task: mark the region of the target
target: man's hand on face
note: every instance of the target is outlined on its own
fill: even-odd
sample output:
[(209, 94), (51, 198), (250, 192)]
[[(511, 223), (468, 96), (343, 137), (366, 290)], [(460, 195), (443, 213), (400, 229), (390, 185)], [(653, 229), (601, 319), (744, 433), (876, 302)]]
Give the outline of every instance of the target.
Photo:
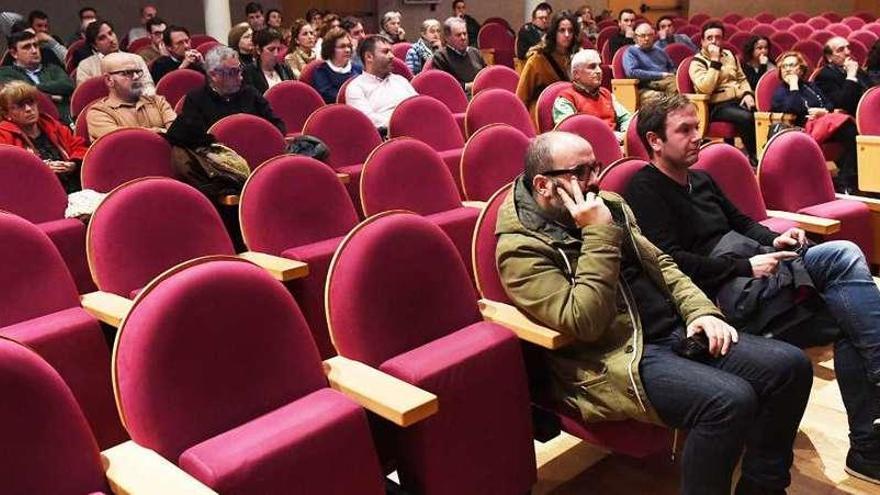
[(569, 182), (571, 194), (563, 187), (554, 181), (554, 189), (571, 215), (576, 225), (581, 228), (591, 225), (606, 225), (612, 223), (612, 216), (610, 211), (601, 197), (592, 192), (587, 193), (586, 198), (583, 194), (576, 178), (572, 177)]
[(796, 249), (801, 246), (806, 242), (806, 236), (805, 231), (799, 228), (792, 227), (774, 239), (773, 245), (777, 250)]
[(199, 51), (194, 49), (189, 49), (185, 54), (184, 59), (181, 64), (181, 69), (192, 65), (201, 63), (203, 61), (203, 57)]
[(690, 323), (687, 328), (687, 336), (690, 337), (699, 333), (703, 333), (707, 336), (709, 344), (709, 353), (714, 357), (726, 355), (732, 344), (738, 343), (738, 333), (734, 328), (722, 320), (714, 316), (707, 315), (699, 317)]
[(846, 72), (848, 78), (852, 78), (856, 77), (859, 67), (858, 61), (852, 58), (847, 58), (844, 64), (844, 68)]
[(712, 44), (707, 45), (707, 51), (711, 61), (720, 61), (721, 55), (721, 49), (718, 45)]

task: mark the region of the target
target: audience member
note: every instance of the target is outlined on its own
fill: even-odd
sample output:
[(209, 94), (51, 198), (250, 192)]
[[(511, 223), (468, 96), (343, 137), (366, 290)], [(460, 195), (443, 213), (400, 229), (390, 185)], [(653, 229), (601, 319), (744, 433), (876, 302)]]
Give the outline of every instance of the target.
[[(44, 33), (40, 34), (34, 32), (34, 30), (27, 25), (25, 21), (17, 21), (11, 28), (12, 35), (24, 31), (37, 35), (37, 48), (40, 52), (41, 59), (43, 65), (55, 65), (59, 67), (64, 68), (63, 58), (59, 58), (55, 51), (39, 41), (50, 37)], [(2, 62), (0, 66), (8, 66), (13, 65), (14, 61), (10, 54), (7, 51), (2, 58)], [(54, 44), (58, 43), (53, 40)]]
[(312, 84), (318, 91), (326, 103), (335, 103), (340, 89), (346, 81), (363, 73), (363, 67), (352, 62), (352, 42), (348, 32), (341, 28), (336, 28), (330, 30), (325, 36), (325, 41), (322, 47), (322, 58), (324, 62), (314, 72)]
[[(580, 28), (581, 35), (580, 46), (591, 46), (594, 44), (598, 36), (598, 26), (593, 16), (591, 7), (587, 5), (583, 5), (575, 11), (576, 18)], [(587, 42), (591, 43), (588, 45)]]
[(39, 48), (37, 35), (29, 31), (20, 31), (7, 38), (8, 52), (13, 60), (13, 65), (0, 67), (0, 83), (11, 81), (21, 81), (34, 86), (52, 99), (58, 109), (62, 121), (70, 123), (71, 119), (69, 108), (69, 101), (74, 88), (74, 84), (62, 68), (53, 64), (46, 65), (42, 63), (41, 52)]
[(827, 41), (824, 47), (824, 65), (815, 78), (816, 85), (832, 103), (834, 107), (854, 116), (860, 99), (865, 90), (870, 86), (870, 81), (866, 72), (859, 67), (859, 63), (851, 55), (848, 41), (842, 37), (833, 37)]
[(873, 44), (868, 54), (864, 68), (868, 76), (869, 82), (872, 87), (880, 84), (880, 40), (879, 40)]
[(755, 102), (752, 90), (734, 54), (720, 47), (724, 37), (724, 26), (719, 22), (712, 21), (704, 25), (702, 31), (701, 51), (693, 59), (689, 67), (689, 75), (698, 93), (709, 95), (710, 107), (709, 121), (727, 121), (735, 126), (753, 166), (757, 166), (754, 116)]
[(158, 17), (155, 17), (146, 22), (146, 28), (150, 35), (150, 45), (138, 51), (137, 55), (141, 56), (147, 63), (148, 65), (157, 59), (170, 55), (164, 41), (164, 34), (167, 27), (165, 21)]
[(453, 0), (452, 5), (452, 11), (454, 16), (465, 20), (468, 36), (470, 46), (477, 47), (478, 34), (481, 27), (480, 23), (474, 18), (467, 13), (467, 6), (465, 0)]
[(516, 55), (518, 59), (525, 61), (527, 54), (531, 48), (541, 42), (548, 27), (552, 13), (552, 8), (549, 3), (541, 2), (532, 10), (531, 21), (523, 25), (518, 32), (516, 39)]
[(401, 13), (397, 11), (389, 11), (382, 15), (379, 34), (384, 35), (394, 43), (405, 41), (405, 32), (401, 25)]
[(684, 45), (691, 49), (692, 53), (696, 53), (699, 49), (687, 35), (675, 33), (675, 26), (672, 16), (665, 15), (660, 17), (657, 21), (656, 25), (657, 33), (657, 40), (654, 45), (659, 48), (664, 49), (670, 44), (677, 43)]
[[(102, 75), (100, 62), (102, 58), (108, 54), (119, 51), (119, 43), (112, 25), (107, 20), (97, 20), (88, 26), (86, 30), (86, 43), (94, 49), (95, 54), (85, 59), (78, 65), (76, 73), (76, 84), (78, 85), (89, 79)], [(155, 93), (154, 83), (145, 62), (139, 58), (143, 76), (144, 93), (150, 95)], [(167, 41), (168, 30), (166, 30), (166, 45)]]
[(23, 22), (24, 18), (19, 13), (0, 10), (0, 33), (5, 37), (12, 35), (12, 28), (15, 24)]
[(253, 31), (246, 22), (242, 22), (231, 29), (228, 35), (228, 46), (232, 48), (238, 52), (239, 59), (243, 66), (254, 63)]
[(428, 19), (422, 22), (419, 39), (410, 47), (405, 56), (405, 62), (410, 71), (415, 75), (421, 72), (425, 62), (432, 57), (434, 52), (442, 48), (442, 26), (438, 20), (434, 19)]
[(757, 84), (761, 77), (769, 70), (775, 70), (776, 66), (769, 60), (770, 40), (766, 36), (758, 35), (754, 35), (749, 38), (743, 46), (741, 67), (753, 91), (757, 89)]
[(0, 86), (0, 144), (11, 145), (25, 149), (40, 157), (56, 175), (67, 193), (71, 193), (81, 189), (79, 167), (88, 148), (81, 138), (73, 134), (69, 127), (50, 116), (39, 111), (37, 99), (37, 88), (22, 81), (10, 81)]
[(553, 106), (553, 116), (554, 124), (558, 124), (568, 116), (576, 114), (587, 114), (592, 115), (604, 121), (615, 134), (620, 144), (624, 140), (632, 115), (623, 105), (619, 103), (610, 90), (601, 87), (602, 77), (602, 69), (601, 58), (598, 52), (592, 49), (583, 49), (571, 57), (571, 73), (572, 87), (564, 90), (557, 96)]
[(656, 46), (654, 42), (655, 34), (654, 30), (650, 23), (644, 22), (635, 27), (635, 34), (636, 44), (623, 48), (625, 50), (622, 61), (626, 77), (638, 79), (639, 96), (641, 102), (663, 94), (673, 94), (677, 92), (675, 71), (677, 67), (663, 49)]
[(323, 12), (316, 8), (311, 8), (306, 11), (305, 16), (305, 20), (311, 25), (315, 32), (321, 29), (323, 25)]
[(97, 12), (95, 8), (87, 6), (79, 9), (78, 14), (80, 21), (78, 29), (67, 39), (67, 45), (69, 46), (74, 42), (78, 40), (85, 40), (85, 31), (88, 26), (97, 19)]
[(627, 8), (621, 10), (618, 16), (618, 32), (611, 36), (608, 40), (610, 52), (610, 56), (613, 57), (617, 50), (626, 45), (632, 45), (635, 43), (634, 34), (634, 26), (636, 18), (636, 13), (631, 9)]
[(363, 68), (363, 63), (357, 52), (359, 44), (366, 36), (362, 21), (358, 17), (349, 16), (342, 19), (341, 27), (347, 31), (352, 42), (352, 63), (359, 65)]
[(199, 51), (192, 47), (190, 33), (185, 27), (172, 25), (166, 28), (163, 37), (163, 41), (169, 52), (167, 56), (160, 57), (153, 63), (151, 71), (152, 80), (157, 82), (169, 72), (179, 69), (190, 69), (205, 73), (202, 65), (203, 63), (203, 56)]
[(254, 32), (263, 29), (265, 26), (265, 20), (262, 5), (256, 2), (249, 2), (245, 7), (246, 21)]
[[(408, 98), (417, 94), (407, 79), (391, 72), (393, 56), (391, 40), (382, 35), (372, 35), (365, 38), (358, 48), (360, 57), (365, 63), (363, 73), (355, 78), (347, 85), (345, 94), (346, 104), (359, 110), (367, 116), (383, 136), (387, 134), (387, 127), (392, 113), (399, 103)], [(464, 30), (463, 23), (460, 19), (454, 18), (461, 23)]]
[(271, 28), (266, 28), (254, 33), (253, 40), (257, 56), (256, 63), (243, 65), (243, 83), (253, 86), (261, 95), (270, 88), (283, 81), (295, 79), (292, 72), (279, 56), (283, 48), (282, 37), (279, 32)]
[(126, 127), (139, 127), (164, 133), (175, 119), (176, 115), (173, 109), (163, 96), (159, 95), (148, 96), (143, 93), (142, 72), (135, 55), (121, 52), (106, 55), (101, 62), (104, 80), (108, 90), (108, 96), (101, 98), (89, 106), (86, 116), (90, 139), (93, 141), (114, 130)]
[(148, 21), (158, 16), (158, 10), (154, 5), (148, 4), (141, 8), (140, 13), (140, 24), (130, 30), (127, 36), (128, 44), (135, 40), (149, 36), (150, 32), (146, 25)]
[(297, 19), (293, 24), (292, 29), (292, 38), (288, 53), (285, 58), (285, 62), (288, 66), (296, 79), (299, 79), (303, 68), (309, 63), (316, 59), (316, 54), (314, 48), (316, 41), (315, 31), (311, 24), (304, 19)]
[(802, 127), (820, 144), (829, 141), (839, 142), (842, 146), (843, 150), (835, 162), (838, 168), (838, 174), (833, 178), (837, 192), (846, 193), (857, 190), (858, 180), (856, 138), (858, 132), (854, 120), (845, 113), (834, 112), (834, 105), (816, 84), (808, 81), (809, 66), (802, 54), (789, 50), (778, 57), (779, 79), (782, 83), (774, 92), (772, 100), (771, 111), (796, 115), (795, 125)]
[(274, 29), (280, 32), (283, 28), (283, 19), (281, 11), (273, 8), (267, 11), (266, 16), (266, 24), (268, 28)]
[(544, 40), (530, 49), (530, 53), (522, 70), (516, 90), (516, 94), (528, 109), (531, 115), (540, 94), (546, 87), (555, 82), (569, 80), (571, 56), (580, 48), (575, 41), (579, 39), (579, 27), (573, 15), (567, 9), (554, 14)]
[(329, 31), (335, 28), (339, 28), (341, 25), (341, 18), (336, 14), (332, 13), (328, 13), (323, 16), (322, 28), (316, 32), (317, 37), (314, 49), (316, 56), (320, 58), (322, 53), (321, 47), (323, 43), (323, 39)]
[[(688, 169), (699, 159), (700, 139), (695, 107), (683, 97), (674, 97), (653, 105), (642, 106), (638, 121), (638, 133), (654, 162), (634, 175), (625, 196), (639, 220), (644, 235), (659, 248), (668, 253), (683, 272), (712, 299), (718, 301), (727, 321), (740, 331), (740, 348), (748, 337), (775, 344), (768, 336), (798, 345), (824, 345), (834, 340), (834, 367), (849, 419), (851, 448), (846, 460), (846, 470), (859, 478), (880, 483), (880, 454), (877, 433), (873, 431), (878, 419), (880, 368), (880, 296), (863, 253), (855, 244), (847, 241), (830, 241), (810, 246), (803, 230), (793, 227), (780, 234), (769, 230), (738, 210), (707, 173)], [(755, 456), (748, 445), (743, 463), (743, 479), (761, 485), (768, 491), (747, 493), (782, 493), (789, 482), (788, 469), (792, 459), (790, 440), (795, 432), (787, 429), (750, 438), (768, 447), (767, 440), (778, 439), (775, 460)], [(776, 415), (803, 409), (799, 395), (796, 404), (782, 404)], [(772, 416), (772, 407), (766, 404), (764, 414)], [(770, 425), (759, 418), (754, 424)]]
[(434, 68), (447, 72), (454, 76), (463, 87), (466, 93), (470, 94), (472, 83), (477, 74), (486, 64), (479, 50), (470, 46), (468, 42), (466, 25), (464, 21), (456, 16), (445, 19), (443, 26), (443, 32), (445, 40), (445, 46), (435, 52), (432, 58), (432, 64)]
[(50, 50), (55, 56), (59, 62), (63, 63), (66, 59), (68, 50), (60, 37), (52, 34), (50, 30), (50, 24), (48, 15), (44, 12), (39, 10), (32, 10), (28, 16), (28, 24), (37, 36), (39, 42), (42, 48)]
[(265, 119), (277, 127), (283, 133), (287, 132), (282, 120), (274, 115), (268, 103), (258, 91), (250, 86), (242, 84), (242, 69), (236, 50), (223, 46), (217, 46), (208, 51), (204, 64), (207, 76), (205, 86), (187, 94), (182, 110), (170, 127), (166, 135), (172, 144), (188, 148), (193, 148), (213, 142), (213, 137), (208, 135), (208, 129), (217, 121), (226, 116), (241, 113), (251, 114)]
[[(564, 349), (545, 351), (549, 374), (548, 397), (588, 423), (630, 418), (688, 430), (682, 456), (680, 494), (731, 494), (732, 476), (742, 456), (742, 471), (736, 494), (782, 493), (789, 482), (793, 445), (811, 388), (812, 374), (810, 362), (800, 350), (786, 343), (740, 333), (723, 321), (721, 312), (671, 260), (642, 235), (628, 206), (617, 194), (586, 192), (596, 185), (600, 164), (587, 140), (569, 133), (547, 132), (534, 139), (526, 152), (525, 170), (498, 211), (496, 259), (502, 283), (513, 304), (535, 320), (574, 339)], [(705, 350), (686, 353), (681, 349), (703, 342)], [(692, 134), (696, 136), (695, 114)], [(669, 125), (669, 134), (678, 130)]]

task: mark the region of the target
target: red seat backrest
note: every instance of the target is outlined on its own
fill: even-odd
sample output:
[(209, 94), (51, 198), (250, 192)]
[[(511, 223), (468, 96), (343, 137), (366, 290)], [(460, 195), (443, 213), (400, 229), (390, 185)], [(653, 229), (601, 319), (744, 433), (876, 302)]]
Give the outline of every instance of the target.
[(816, 30), (807, 24), (797, 24), (788, 29), (788, 32), (798, 37), (798, 40), (806, 39)]
[(392, 61), (392, 73), (405, 77), (408, 81), (413, 79), (413, 75), (409, 68), (402, 59), (399, 59), (395, 57)]
[(472, 93), (474, 95), (485, 89), (495, 88), (504, 89), (514, 93), (518, 84), (519, 76), (516, 71), (508, 67), (501, 65), (493, 65), (485, 67), (478, 72), (473, 82)]
[(766, 205), (762, 196), (754, 173), (748, 160), (742, 152), (727, 143), (713, 143), (702, 147), (697, 163), (692, 166), (693, 170), (700, 170), (709, 174), (728, 199), (743, 213), (758, 222), (767, 219)]
[(876, 136), (880, 136), (880, 87), (872, 87), (866, 91), (862, 96), (857, 107), (856, 118), (859, 134)]
[(202, 43), (195, 47), (196, 50), (200, 52), (205, 57), (209, 51), (214, 48), (223, 45), (217, 41), (213, 41), (209, 40)]
[(468, 103), (468, 99), (461, 85), (452, 75), (444, 71), (436, 70), (424, 70), (413, 78), (411, 82), (415, 90), (422, 95), (432, 96), (443, 103), (454, 113), (462, 113), (466, 111)]
[(817, 16), (811, 18), (806, 21), (806, 23), (815, 29), (820, 30), (824, 29), (831, 24), (831, 21), (825, 18), (826, 17)]
[(363, 210), (366, 216), (397, 209), (412, 211), (421, 215), (428, 215), (461, 207), (460, 197), (454, 179), (439, 154), (424, 143), (414, 139), (402, 137), (392, 139), (383, 143), (372, 152), (364, 165), (360, 180), (361, 199)]
[(783, 52), (791, 49), (799, 40), (797, 36), (789, 32), (782, 31), (774, 34), (770, 37), (771, 43), (771, 48), (776, 48), (772, 51), (771, 56), (777, 56)]
[(797, 23), (804, 23), (811, 17), (807, 13), (800, 11), (797, 11), (789, 13), (788, 17)]
[(663, 49), (676, 67), (687, 57), (693, 55), (692, 49), (683, 43), (670, 43)]
[(613, 54), (611, 66), (612, 68), (612, 76), (616, 79), (624, 79), (628, 77), (624, 69), (623, 62), (623, 58), (625, 54), (628, 47), (622, 47), (618, 51)]
[(300, 81), (283, 81), (264, 92), (264, 97), (269, 103), (273, 111), (284, 123), (288, 133), (295, 133), (301, 131), (306, 120), (313, 112), (324, 105), (324, 101), (318, 92), (313, 87)]
[(546, 87), (540, 94), (535, 107), (535, 111), (537, 115), (538, 132), (541, 133), (551, 130), (554, 126), (553, 115), (553, 106), (559, 94), (563, 91), (571, 87), (571, 83), (566, 81), (557, 81)]
[(67, 205), (67, 196), (60, 182), (48, 166), (36, 155), (24, 149), (10, 145), (0, 144), (0, 209), (16, 214), (34, 223), (39, 223), (62, 219)]
[(786, 30), (792, 26), (797, 22), (791, 19), (786, 17), (781, 17), (783, 18), (778, 18), (771, 22), (771, 26), (772, 26), (778, 30)]
[(633, 157), (639, 158), (646, 161), (650, 161), (650, 157), (648, 152), (638, 135), (637, 128), (638, 111), (633, 116), (630, 122), (625, 136), (626, 154)]
[(781, 84), (779, 77), (778, 70), (773, 70), (768, 70), (759, 80), (755, 91), (755, 95), (757, 110), (763, 112), (771, 112), (773, 94)]
[(778, 31), (776, 28), (768, 24), (759, 24), (751, 29), (751, 33), (757, 35), (769, 37)]
[(70, 104), (71, 116), (76, 117), (88, 104), (97, 99), (108, 95), (109, 91), (104, 82), (103, 76), (96, 76), (85, 81), (77, 86), (71, 96)]
[(576, 114), (566, 118), (556, 126), (555, 130), (570, 132), (578, 135), (590, 142), (597, 159), (607, 165), (623, 157), (617, 137), (606, 122), (592, 115), (584, 114)]
[(171, 163), (171, 147), (167, 141), (155, 132), (142, 128), (121, 128), (104, 135), (93, 143), (84, 157), (81, 172), (83, 187), (101, 192), (106, 192), (132, 179), (150, 176), (176, 177), (177, 173)]
[(512, 68), (515, 54), (515, 36), (507, 26), (495, 23), (485, 24), (481, 27), (477, 37), (478, 45), (481, 49), (488, 48), (494, 49), (494, 58), (495, 64), (503, 65)]
[(649, 164), (646, 161), (631, 157), (627, 157), (613, 163), (605, 168), (600, 175), (599, 182), (601, 188), (622, 195), (625, 193), (629, 183), (633, 176), (640, 170)]
[(381, 143), (381, 138), (369, 118), (355, 108), (338, 104), (330, 104), (317, 109), (307, 120), (303, 128), (303, 134), (314, 136), (320, 139), (326, 144), (330, 151), (327, 163), (336, 168), (364, 163), (371, 151)]
[(157, 275), (181, 262), (203, 256), (219, 254), (234, 254), (233, 246), (218, 212), (207, 198), (194, 188), (176, 180), (164, 178), (147, 178), (131, 181), (109, 193), (100, 204), (92, 216), (87, 234), (87, 254), (94, 281), (100, 289), (127, 297), (134, 291), (142, 288)]
[(461, 162), (462, 190), (467, 200), (485, 201), (499, 188), (523, 172), (526, 152), (530, 142), (529, 138), (515, 128), (505, 124), (493, 124), (482, 128), (472, 135), (464, 147)]
[(312, 78), (315, 71), (318, 67), (325, 62), (319, 58), (308, 63), (303, 67), (299, 77), (299, 81), (309, 85), (313, 84)]
[(696, 92), (689, 74), (689, 67), (694, 57), (690, 56), (682, 60), (677, 69), (676, 76), (677, 87), (679, 92), (685, 94), (692, 94)]
[(489, 89), (481, 92), (472, 99), (467, 109), (465, 124), (468, 137), (482, 127), (494, 123), (505, 123), (513, 126), (529, 137), (535, 137), (535, 130), (528, 112), (520, 99), (514, 94), (502, 89)]
[(284, 153), (286, 144), (283, 135), (273, 124), (262, 118), (249, 114), (240, 113), (225, 117), (214, 123), (207, 132), (212, 135), (220, 142), (228, 146), (245, 159), (252, 170), (267, 160)]
[(156, 93), (163, 96), (173, 108), (181, 98), (191, 91), (205, 85), (205, 76), (201, 73), (195, 70), (189, 69), (178, 69), (165, 74), (162, 78), (156, 85)]
[(774, 135), (767, 143), (763, 157), (758, 168), (758, 178), (761, 191), (768, 208), (796, 212), (805, 207), (835, 200), (835, 193), (821, 148), (809, 134), (796, 130), (789, 130)]
[(474, 274), (478, 291), (481, 297), (495, 301), (509, 304), (510, 300), (506, 293), (498, 271), (496, 257), (497, 237), (495, 233), (499, 209), (513, 189), (513, 182), (509, 182), (496, 191), (488, 200), (487, 204), (481, 213), (477, 221), (472, 246), (472, 257)]
[(413, 43), (405, 42), (400, 42), (392, 45), (392, 52), (395, 57), (396, 58), (404, 62), (407, 53), (411, 47)]
[(445, 105), (433, 97), (420, 95), (406, 99), (400, 103), (393, 112), (388, 125), (388, 137), (410, 137), (426, 143), (433, 149), (439, 152), (464, 147), (464, 142), (454, 117)]
[(823, 45), (817, 41), (812, 39), (802, 39), (793, 45), (792, 50), (797, 51), (803, 55), (811, 65), (811, 67), (817, 67), (820, 63), (823, 57)]

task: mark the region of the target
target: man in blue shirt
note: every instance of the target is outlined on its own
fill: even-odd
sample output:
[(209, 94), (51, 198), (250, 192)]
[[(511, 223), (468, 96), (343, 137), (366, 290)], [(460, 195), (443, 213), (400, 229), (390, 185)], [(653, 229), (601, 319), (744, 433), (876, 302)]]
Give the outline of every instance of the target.
[(646, 22), (638, 25), (635, 29), (635, 36), (636, 44), (627, 48), (623, 58), (624, 71), (628, 78), (639, 79), (639, 95), (642, 102), (648, 99), (664, 94), (673, 94), (677, 92), (675, 76), (675, 65), (663, 49), (658, 48), (654, 45), (655, 37), (654, 28)]

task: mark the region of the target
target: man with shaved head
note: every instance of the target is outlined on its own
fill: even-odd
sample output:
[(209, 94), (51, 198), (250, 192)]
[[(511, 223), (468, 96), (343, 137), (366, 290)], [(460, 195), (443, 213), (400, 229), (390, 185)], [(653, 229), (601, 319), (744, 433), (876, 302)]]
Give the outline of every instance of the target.
[(107, 54), (101, 61), (101, 65), (104, 81), (108, 89), (109, 95), (98, 100), (90, 106), (87, 115), (87, 122), (90, 137), (93, 141), (114, 130), (124, 127), (141, 127), (160, 132), (165, 132), (177, 116), (170, 104), (160, 95), (144, 95), (144, 73), (136, 55), (120, 52)]
[(599, 118), (605, 122), (618, 138), (618, 142), (622, 142), (630, 122), (632, 115), (623, 105), (619, 103), (610, 90), (601, 87), (602, 77), (601, 57), (597, 51), (592, 49), (586, 49), (578, 52), (571, 58), (571, 77), (572, 85), (561, 92), (557, 97), (553, 106), (553, 114), (554, 124), (558, 124), (568, 116), (581, 113), (592, 115)]
[(589, 143), (577, 135), (555, 131), (537, 136), (527, 150), (524, 171), (499, 209), (495, 232), (498, 237), (496, 258), (501, 280), (513, 303), (533, 319), (574, 339), (559, 350), (548, 350), (546, 356), (551, 377), (547, 395), (574, 416), (588, 422), (632, 419), (690, 430), (683, 451), (681, 494), (730, 495), (733, 471), (742, 455), (742, 475), (735, 494), (782, 494), (789, 481), (793, 441), (810, 392), (812, 372), (810, 362), (798, 348), (785, 343), (751, 335), (740, 335), (721, 319), (721, 313), (668, 256), (641, 235), (631, 211), (619, 195), (597, 191), (597, 177), (600, 166)]

